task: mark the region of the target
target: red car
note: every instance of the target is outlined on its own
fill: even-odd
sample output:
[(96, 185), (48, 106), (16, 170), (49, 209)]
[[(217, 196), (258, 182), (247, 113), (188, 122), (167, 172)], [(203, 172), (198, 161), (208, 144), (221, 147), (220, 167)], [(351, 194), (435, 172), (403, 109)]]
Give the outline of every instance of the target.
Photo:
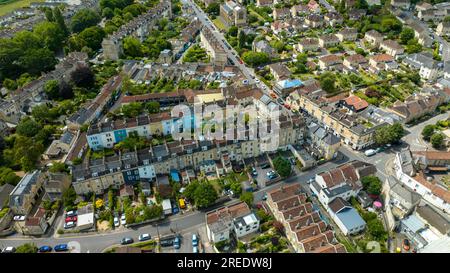
[(76, 222), (77, 220), (77, 216), (73, 216), (71, 217), (67, 217), (65, 220), (66, 223), (71, 222)]
[(242, 64), (243, 64), (243, 62), (240, 58), (239, 60), (239, 63)]
[(277, 95), (276, 94), (272, 92), (271, 94), (270, 92), (270, 96), (275, 99), (276, 97), (277, 99)]
[(290, 109), (290, 105), (288, 104), (284, 104), (284, 107), (288, 109)]

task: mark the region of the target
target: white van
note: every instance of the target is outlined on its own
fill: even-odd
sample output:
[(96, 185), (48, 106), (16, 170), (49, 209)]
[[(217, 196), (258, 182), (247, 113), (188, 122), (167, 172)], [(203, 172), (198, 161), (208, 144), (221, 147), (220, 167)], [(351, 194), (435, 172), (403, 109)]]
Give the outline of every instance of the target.
[(369, 149), (364, 152), (366, 156), (370, 157), (371, 156), (375, 155), (376, 154), (376, 150), (372, 149)]

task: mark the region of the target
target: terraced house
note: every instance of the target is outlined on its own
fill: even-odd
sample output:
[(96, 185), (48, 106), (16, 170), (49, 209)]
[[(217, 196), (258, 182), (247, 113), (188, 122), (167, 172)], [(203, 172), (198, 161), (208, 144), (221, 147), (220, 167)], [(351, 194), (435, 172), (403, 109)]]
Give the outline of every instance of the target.
[(302, 108), (326, 127), (334, 131), (336, 135), (340, 136), (342, 142), (357, 150), (360, 150), (374, 143), (374, 134), (377, 128), (384, 126), (388, 123), (374, 119), (369, 116), (356, 113), (345, 107), (339, 103), (340, 99), (327, 98), (327, 93), (314, 84), (299, 91), (298, 95), (291, 94), (287, 100), (291, 105), (291, 109)]
[[(73, 177), (73, 186), (78, 194), (85, 194), (92, 192), (100, 194), (110, 187), (117, 188), (124, 184), (135, 184), (142, 181), (152, 181), (158, 174), (168, 174), (172, 170), (184, 170), (190, 168), (199, 170), (203, 163), (212, 160), (225, 167), (229, 165), (228, 160), (239, 161), (247, 158), (256, 157), (266, 152), (262, 147), (265, 143), (267, 144), (275, 135), (262, 136), (258, 130), (255, 140), (250, 139), (251, 129), (247, 128), (240, 132), (235, 128), (234, 136), (243, 135), (242, 140), (177, 140), (135, 151), (120, 152), (98, 159), (87, 159), (83, 164), (75, 166), (72, 171)], [(302, 121), (298, 117), (292, 118), (281, 116), (279, 122), (280, 132), (278, 136), (280, 149), (286, 150), (289, 144), (296, 144), (303, 140), (304, 134)]]
[(314, 209), (312, 203), (307, 201), (306, 193), (302, 193), (300, 184), (294, 184), (289, 186), (285, 186), (269, 191), (267, 197), (267, 204), (276, 219), (284, 225), (287, 237), (297, 253), (347, 253), (346, 249), (342, 244), (338, 243), (331, 228), (322, 220), (318, 211)]

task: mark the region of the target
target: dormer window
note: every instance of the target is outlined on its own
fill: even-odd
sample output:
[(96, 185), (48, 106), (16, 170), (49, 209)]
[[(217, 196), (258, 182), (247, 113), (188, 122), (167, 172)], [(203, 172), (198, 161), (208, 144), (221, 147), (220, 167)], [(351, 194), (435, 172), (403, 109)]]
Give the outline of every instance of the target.
[(92, 173), (93, 178), (94, 177), (97, 177), (99, 175), (97, 174), (99, 173), (96, 172)]
[(162, 161), (162, 157), (160, 155), (157, 159), (159, 162)]
[(130, 164), (126, 164), (125, 167), (127, 169), (129, 169), (131, 167)]
[(187, 149), (187, 153), (191, 154), (193, 152), (192, 149)]
[(202, 146), (202, 151), (207, 151), (207, 148), (209, 147), (205, 146)]
[(146, 165), (150, 164), (149, 163), (149, 160), (143, 160), (143, 164)]

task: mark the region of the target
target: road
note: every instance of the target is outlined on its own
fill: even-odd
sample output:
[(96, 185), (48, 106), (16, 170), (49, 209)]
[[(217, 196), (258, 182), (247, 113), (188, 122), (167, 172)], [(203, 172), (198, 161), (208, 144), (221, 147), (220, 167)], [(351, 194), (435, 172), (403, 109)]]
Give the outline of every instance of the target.
[[(438, 42), (442, 45), (442, 52), (441, 56), (443, 61), (450, 61), (450, 45), (446, 40), (435, 33), (435, 31), (431, 31), (427, 23), (423, 22), (410, 11), (401, 11), (406, 14), (407, 14), (408, 17), (413, 20), (425, 29), (429, 36), (434, 39), (439, 41)], [(392, 13), (395, 14), (398, 19), (400, 19), (398, 15), (398, 12), (395, 8), (391, 8)]]
[[(269, 96), (272, 92), (270, 88), (264, 82), (259, 80), (255, 81), (257, 77), (254, 70), (247, 67), (238, 56), (239, 56), (237, 52), (229, 44), (222, 33), (209, 18), (205, 12), (192, 0), (185, 0), (184, 2), (193, 7), (193, 9), (197, 17), (203, 25), (211, 29), (213, 34), (220, 45), (224, 49), (227, 54), (227, 56), (241, 71), (250, 84), (256, 84), (265, 94)], [(290, 116), (292, 115), (291, 111), (287, 110), (283, 105), (285, 102), (281, 97), (282, 103), (279, 103), (276, 99), (275, 103), (279, 105), (282, 110), (283, 114)]]
[(409, 133), (403, 139), (403, 141), (409, 144), (411, 150), (415, 151), (419, 150), (423, 150), (427, 148), (432, 149), (430, 145), (426, 145), (426, 143), (422, 140), (421, 133), (423, 129), (426, 125), (433, 124), (440, 120), (445, 120), (449, 118), (450, 118), (450, 116), (448, 113), (444, 113), (433, 117), (426, 121), (418, 124), (409, 128), (405, 128), (407, 129)]
[[(131, 237), (137, 240), (138, 236), (143, 233), (148, 233), (153, 237), (157, 237), (158, 231), (160, 235), (171, 234), (171, 229), (183, 232), (186, 232), (205, 224), (205, 212), (199, 211), (193, 212), (189, 212), (183, 215), (171, 216), (157, 227), (152, 225), (144, 226), (134, 229), (126, 229), (99, 234), (97, 233), (90, 235), (81, 235), (77, 234), (71, 235), (62, 235), (65, 237), (46, 237), (36, 238), (18, 235), (0, 239), (0, 249), (9, 246), (18, 246), (28, 242), (34, 243), (38, 246), (46, 245), (53, 246), (63, 243), (79, 244), (81, 252), (97, 253), (112, 245), (118, 244), (122, 237)], [(264, 188), (254, 193), (254, 197), (255, 203), (260, 202), (266, 192), (278, 187), (283, 183), (289, 184), (296, 183), (301, 183), (302, 187), (309, 193), (309, 188), (306, 181), (313, 177), (318, 173), (332, 169), (339, 165), (352, 160), (357, 159), (353, 153), (343, 148), (343, 157), (337, 161), (332, 161), (319, 166), (311, 171), (299, 173), (281, 182)], [(233, 200), (227, 203), (237, 202)]]

